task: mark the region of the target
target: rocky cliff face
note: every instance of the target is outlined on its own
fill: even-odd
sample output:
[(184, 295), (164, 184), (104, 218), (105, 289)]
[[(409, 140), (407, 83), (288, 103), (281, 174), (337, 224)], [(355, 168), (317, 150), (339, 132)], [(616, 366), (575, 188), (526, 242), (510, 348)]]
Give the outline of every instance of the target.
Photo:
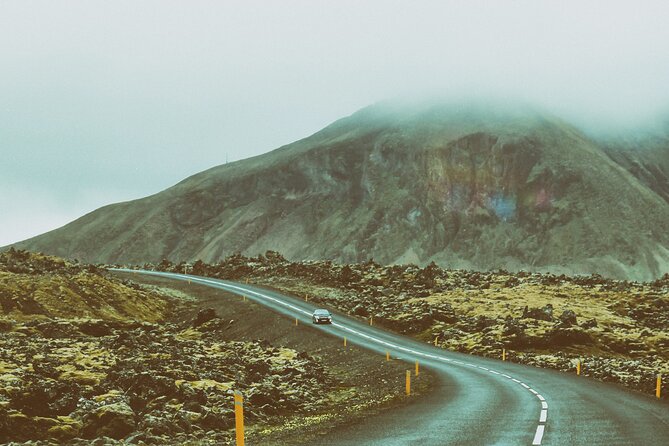
[(663, 183), (656, 184), (573, 127), (557, 119), (530, 109), (450, 105), (420, 106), (393, 103), (375, 105), (339, 121), (312, 136), (262, 156), (214, 168), (194, 176), (165, 191), (145, 199), (108, 206), (83, 217), (62, 228), (21, 243), (16, 246), (97, 262), (154, 262), (163, 258), (214, 261), (238, 251), (253, 255), (273, 249), (292, 259), (328, 259), (350, 263), (372, 258), (383, 263), (427, 263), (434, 261), (444, 266), (479, 269), (548, 270), (560, 273), (595, 273), (622, 278), (649, 279), (661, 276), (669, 267), (669, 208)]

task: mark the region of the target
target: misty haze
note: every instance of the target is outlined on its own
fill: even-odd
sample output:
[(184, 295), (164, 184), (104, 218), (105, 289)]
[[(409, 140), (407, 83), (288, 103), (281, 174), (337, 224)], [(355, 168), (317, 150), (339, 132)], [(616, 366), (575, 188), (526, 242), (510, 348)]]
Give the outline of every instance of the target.
[(669, 67), (669, 9), (664, 2), (406, 1), (124, 1), (4, 2), (0, 5), (0, 95), (0, 209), (0, 444), (17, 445), (467, 445), (661, 445), (669, 438), (666, 382), (669, 371)]

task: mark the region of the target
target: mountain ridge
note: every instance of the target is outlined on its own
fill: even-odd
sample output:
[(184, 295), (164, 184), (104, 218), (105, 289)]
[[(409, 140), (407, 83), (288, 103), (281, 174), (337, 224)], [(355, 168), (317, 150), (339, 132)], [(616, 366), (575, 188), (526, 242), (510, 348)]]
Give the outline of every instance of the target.
[[(139, 263), (163, 259), (216, 261), (234, 252), (256, 254), (275, 249), (293, 260), (326, 259), (341, 262), (355, 262), (373, 258), (383, 263), (435, 263), (456, 268), (530, 270), (602, 275), (646, 281), (663, 275), (669, 266), (669, 204), (664, 197), (662, 178), (654, 183), (637, 173), (613, 145), (605, 145), (565, 121), (532, 108), (463, 104), (409, 105), (391, 102), (371, 105), (307, 137), (263, 155), (212, 168), (189, 177), (162, 192), (141, 199), (100, 208), (59, 229), (12, 246), (95, 262)], [(652, 156), (636, 163), (653, 163)], [(654, 145), (664, 148), (661, 137)]]

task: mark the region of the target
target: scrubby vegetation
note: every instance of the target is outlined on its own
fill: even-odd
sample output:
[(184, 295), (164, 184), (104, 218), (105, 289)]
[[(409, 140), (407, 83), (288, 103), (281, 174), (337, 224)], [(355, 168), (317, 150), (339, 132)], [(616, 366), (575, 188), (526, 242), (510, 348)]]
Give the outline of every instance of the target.
[[(213, 309), (197, 310), (196, 301), (165, 296), (157, 287), (148, 288), (118, 279), (98, 268), (43, 255), (11, 250), (0, 255), (0, 443), (13, 442), (43, 445), (136, 444), (174, 445), (189, 444), (229, 444), (234, 436), (233, 390), (242, 391), (246, 401), (245, 417), (249, 428), (247, 434), (259, 444), (277, 432), (276, 424), (319, 423), (348, 408), (368, 407), (369, 394), (344, 381), (347, 374), (333, 375), (319, 359), (294, 349), (270, 345), (267, 341), (231, 339), (227, 331), (232, 321), (219, 318)], [(399, 396), (401, 386), (393, 384)], [(375, 405), (385, 401), (381, 398), (375, 399)]]
[[(412, 265), (382, 266), (372, 261), (360, 264), (342, 265), (325, 261), (291, 262), (272, 251), (252, 259), (236, 254), (214, 265), (196, 261), (189, 270), (194, 274), (234, 280), (248, 280), (301, 295), (309, 294), (310, 301), (321, 302), (346, 313), (362, 318), (373, 317), (376, 323), (401, 333), (409, 334), (448, 349), (492, 357), (500, 357), (502, 349), (507, 349), (510, 360), (573, 372), (576, 360), (582, 360), (584, 374), (608, 381), (618, 382), (648, 393), (653, 393), (656, 373), (669, 373), (669, 275), (648, 283), (604, 279), (597, 275), (571, 277), (560, 275), (505, 271), (483, 272), (444, 269), (432, 264), (422, 268)], [(185, 266), (164, 261), (158, 265), (144, 265), (145, 268), (183, 272)]]
[(51, 256), (10, 249), (0, 254), (0, 315), (3, 319), (24, 320), (34, 320), (56, 318), (75, 318), (80, 317), (110, 319), (114, 320), (137, 319), (155, 322), (163, 319), (170, 310), (171, 301), (156, 294), (142, 290), (129, 283), (125, 283), (109, 277), (103, 271), (92, 265), (83, 265)]
[(189, 327), (141, 322), (112, 322), (97, 320), (37, 322), (17, 325), (0, 335), (3, 345), (0, 357), (0, 442), (13, 441), (47, 440), (85, 445), (94, 439), (109, 437), (105, 444), (123, 440), (127, 445), (143, 441), (149, 444), (183, 444), (188, 441), (210, 444), (226, 444), (231, 440), (234, 421), (232, 389), (244, 392), (248, 402), (245, 416), (251, 425), (272, 422), (272, 417), (281, 414), (300, 415), (322, 412), (326, 405), (324, 388), (333, 386), (333, 380), (315, 359), (287, 348), (275, 348), (261, 342), (236, 342), (223, 339), (221, 326), (228, 323), (216, 318), (195, 327)]

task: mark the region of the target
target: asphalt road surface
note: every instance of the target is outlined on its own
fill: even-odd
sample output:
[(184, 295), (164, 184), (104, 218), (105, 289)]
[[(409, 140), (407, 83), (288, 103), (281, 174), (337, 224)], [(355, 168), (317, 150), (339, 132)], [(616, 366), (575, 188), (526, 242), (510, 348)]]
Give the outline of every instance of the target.
[[(390, 351), (392, 356), (409, 362), (407, 370), (418, 360), (421, 368), (429, 368), (438, 374), (443, 383), (436, 391), (421, 398), (421, 403), (387, 411), (348, 426), (340, 427), (317, 443), (324, 445), (378, 445), (389, 446), (412, 445), (429, 446), (506, 445), (511, 446), (536, 445), (669, 446), (669, 405), (659, 401), (652, 395), (642, 395), (617, 386), (569, 374), (451, 352), (365, 324), (331, 310), (335, 312), (333, 325), (315, 325), (315, 329), (380, 354)], [(306, 324), (311, 323), (311, 314), (316, 307), (308, 302), (251, 285), (188, 275), (147, 271), (138, 272), (181, 280), (187, 280), (242, 295), (279, 313), (295, 318)]]

